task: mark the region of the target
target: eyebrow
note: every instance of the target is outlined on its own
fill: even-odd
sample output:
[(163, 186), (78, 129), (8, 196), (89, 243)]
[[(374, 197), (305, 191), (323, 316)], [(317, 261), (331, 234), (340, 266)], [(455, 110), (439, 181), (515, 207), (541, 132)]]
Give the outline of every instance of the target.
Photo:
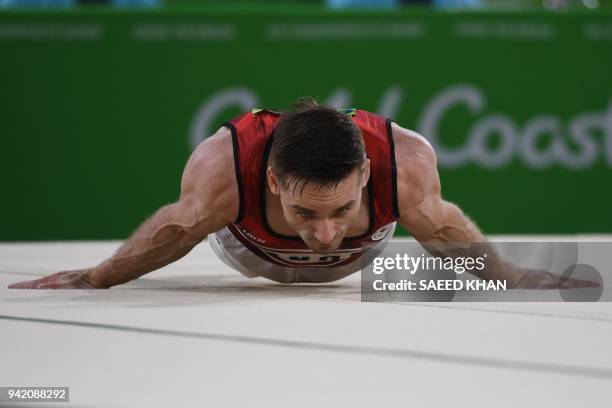
[[(302, 207), (298, 205), (291, 205), (290, 208), (291, 208), (298, 211), (310, 214), (314, 214), (315, 212), (314, 210)], [(336, 212), (349, 208), (353, 206), (355, 202), (355, 200), (351, 200), (351, 201), (338, 208), (333, 211)]]

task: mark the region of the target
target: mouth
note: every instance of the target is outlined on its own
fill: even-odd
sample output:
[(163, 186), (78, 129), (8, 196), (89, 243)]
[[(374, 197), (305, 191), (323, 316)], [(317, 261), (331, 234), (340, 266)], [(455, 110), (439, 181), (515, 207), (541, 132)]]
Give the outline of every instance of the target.
[(333, 243), (335, 240), (330, 244), (325, 244), (325, 245), (317, 243), (314, 246), (314, 248), (312, 248), (315, 252), (324, 254), (328, 253), (333, 252), (339, 247)]
[(342, 241), (342, 237), (336, 236), (332, 241), (326, 244), (322, 244), (313, 237), (308, 237), (308, 239), (303, 239), (304, 242), (313, 252), (321, 254), (327, 254), (332, 253), (338, 250), (341, 245)]

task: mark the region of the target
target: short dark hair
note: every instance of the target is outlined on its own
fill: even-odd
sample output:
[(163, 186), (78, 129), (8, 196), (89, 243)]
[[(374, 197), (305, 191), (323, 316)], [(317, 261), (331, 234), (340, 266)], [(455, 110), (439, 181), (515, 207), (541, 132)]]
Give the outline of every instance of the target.
[(361, 132), (352, 120), (351, 116), (332, 107), (319, 105), (314, 98), (302, 98), (297, 101), (290, 110), (282, 114), (273, 133), (273, 140), (271, 150), (271, 165), (278, 183), (285, 189), (292, 187), (294, 192), (298, 188), (302, 191), (307, 184), (312, 183), (321, 186), (335, 186), (356, 169), (361, 170), (366, 159), (366, 154)]

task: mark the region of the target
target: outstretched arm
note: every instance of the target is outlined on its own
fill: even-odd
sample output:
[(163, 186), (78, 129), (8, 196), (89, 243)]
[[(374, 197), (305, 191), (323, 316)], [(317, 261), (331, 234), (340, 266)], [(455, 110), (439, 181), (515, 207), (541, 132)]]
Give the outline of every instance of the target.
[(51, 289), (56, 288), (107, 288), (127, 282), (162, 267), (183, 257), (209, 234), (230, 223), (237, 212), (238, 195), (233, 168), (233, 158), (228, 133), (224, 128), (199, 146), (190, 158), (183, 173), (180, 198), (177, 202), (163, 207), (141, 225), (113, 256), (96, 266), (88, 269), (61, 272), (36, 280), (17, 283), (9, 286), (11, 288)]
[(510, 288), (565, 288), (598, 286), (597, 283), (573, 279), (564, 278), (546, 271), (518, 267), (502, 259), (490, 244), (475, 223), (456, 205), (444, 200), (441, 195), (441, 188), (435, 152), (429, 143), (419, 134), (394, 124), (393, 129), (396, 148), (396, 160), (398, 167), (398, 201), (400, 213), (399, 223), (409, 231), (431, 255), (444, 257), (469, 256), (476, 257), (486, 253), (487, 257), (486, 267), (481, 271), (472, 271), (480, 278), (487, 280), (505, 280)]

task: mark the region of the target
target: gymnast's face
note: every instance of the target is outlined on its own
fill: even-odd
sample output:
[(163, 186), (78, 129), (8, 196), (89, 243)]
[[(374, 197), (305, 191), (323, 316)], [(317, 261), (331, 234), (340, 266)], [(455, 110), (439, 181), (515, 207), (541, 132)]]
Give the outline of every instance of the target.
[(299, 184), (297, 189), (292, 186), (284, 187), (277, 183), (272, 168), (268, 168), (268, 180), (272, 193), (279, 196), (285, 220), (291, 228), (295, 230), (310, 249), (319, 254), (327, 254), (337, 250), (351, 225), (356, 221), (361, 204), (363, 188), (367, 185), (369, 174), (369, 159), (362, 170), (356, 169), (336, 185), (321, 186), (314, 183), (307, 183), (302, 189)]

